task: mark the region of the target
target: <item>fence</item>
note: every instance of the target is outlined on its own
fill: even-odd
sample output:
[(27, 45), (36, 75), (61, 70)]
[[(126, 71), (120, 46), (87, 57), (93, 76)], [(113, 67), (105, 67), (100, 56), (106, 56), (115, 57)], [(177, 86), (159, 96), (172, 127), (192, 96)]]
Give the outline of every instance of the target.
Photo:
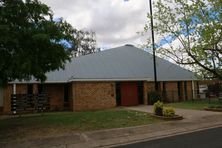
[(30, 112), (42, 112), (48, 110), (49, 110), (49, 98), (47, 94), (12, 94), (11, 97), (11, 110), (13, 114), (23, 113)]

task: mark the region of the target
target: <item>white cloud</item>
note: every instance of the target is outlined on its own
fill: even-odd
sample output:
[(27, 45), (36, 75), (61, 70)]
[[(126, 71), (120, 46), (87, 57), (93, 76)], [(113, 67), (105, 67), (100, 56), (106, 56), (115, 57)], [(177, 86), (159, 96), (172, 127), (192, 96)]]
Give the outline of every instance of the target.
[(138, 44), (142, 44), (145, 38), (137, 34), (138, 31), (143, 31), (143, 28), (147, 20), (146, 16), (149, 9), (148, 0), (129, 0), (127, 3), (123, 0), (39, 0), (49, 6), (50, 6), (53, 12), (55, 17), (62, 17), (70, 23), (76, 28), (79, 29), (91, 30), (96, 32), (98, 46), (106, 47), (113, 47), (121, 45), (128, 43), (137, 45)]

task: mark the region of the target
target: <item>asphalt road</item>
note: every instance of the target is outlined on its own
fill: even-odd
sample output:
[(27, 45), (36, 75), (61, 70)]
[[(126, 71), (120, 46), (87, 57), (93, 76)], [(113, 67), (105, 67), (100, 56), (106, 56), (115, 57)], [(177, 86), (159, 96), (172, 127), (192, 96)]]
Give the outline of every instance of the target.
[(207, 130), (195, 132), (192, 133), (175, 136), (149, 141), (137, 143), (127, 145), (118, 147), (119, 148), (222, 148), (222, 127), (218, 128), (210, 129)]

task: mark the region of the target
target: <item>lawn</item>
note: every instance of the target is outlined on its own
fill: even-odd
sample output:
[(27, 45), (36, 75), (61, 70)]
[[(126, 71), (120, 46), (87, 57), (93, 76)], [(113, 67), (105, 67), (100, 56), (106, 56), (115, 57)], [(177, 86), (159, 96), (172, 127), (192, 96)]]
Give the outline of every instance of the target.
[(204, 110), (205, 107), (214, 106), (222, 105), (222, 102), (221, 102), (217, 100), (212, 100), (211, 99), (210, 104), (207, 99), (206, 100), (202, 100), (186, 101), (175, 103), (170, 103), (165, 105), (167, 106), (171, 106), (175, 108), (189, 109), (200, 110)]
[(152, 117), (148, 114), (143, 112), (134, 111), (123, 109), (119, 109), (115, 108), (117, 109), (112, 109), (100, 111), (75, 112), (64, 112), (46, 113), (42, 115), (44, 116), (38, 115), (17, 117), (3, 118), (0, 117), (0, 138), (2, 142), (7, 142), (33, 139), (46, 137), (68, 135), (73, 133), (87, 131), (103, 129), (107, 129), (125, 127), (141, 125), (149, 124), (161, 121)]

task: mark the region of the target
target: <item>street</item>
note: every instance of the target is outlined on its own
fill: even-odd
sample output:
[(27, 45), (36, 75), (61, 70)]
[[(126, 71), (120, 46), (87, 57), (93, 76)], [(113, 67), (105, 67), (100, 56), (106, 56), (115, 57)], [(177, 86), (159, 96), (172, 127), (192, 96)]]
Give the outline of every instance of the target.
[(218, 128), (210, 129), (207, 130), (195, 132), (187, 134), (180, 135), (176, 136), (159, 139), (155, 140), (142, 142), (138, 143), (131, 144), (118, 147), (119, 148), (221, 148), (222, 146), (222, 127)]

